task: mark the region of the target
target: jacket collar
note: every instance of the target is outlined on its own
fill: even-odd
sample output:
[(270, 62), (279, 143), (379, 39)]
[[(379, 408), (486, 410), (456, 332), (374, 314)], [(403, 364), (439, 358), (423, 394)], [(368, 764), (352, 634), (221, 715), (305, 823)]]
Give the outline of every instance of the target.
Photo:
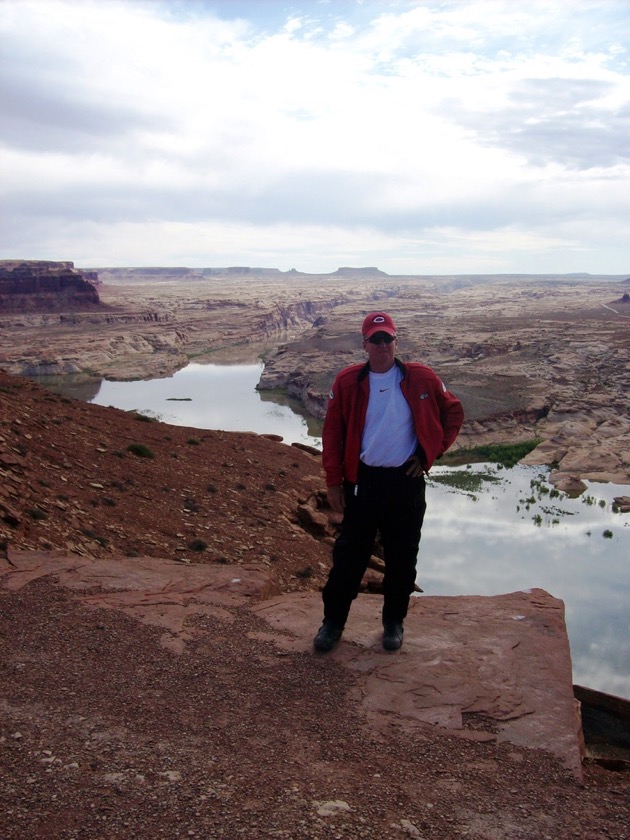
[[(369, 362), (366, 362), (359, 372), (358, 377), (359, 382), (366, 378), (370, 371)], [(406, 366), (397, 358), (394, 359), (396, 366), (400, 369), (404, 378), (406, 374)]]

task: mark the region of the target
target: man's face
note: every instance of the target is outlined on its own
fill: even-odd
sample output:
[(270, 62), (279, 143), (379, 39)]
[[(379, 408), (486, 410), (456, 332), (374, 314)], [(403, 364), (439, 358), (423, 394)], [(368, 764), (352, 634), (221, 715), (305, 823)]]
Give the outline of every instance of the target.
[(394, 364), (396, 348), (397, 348), (397, 339), (384, 332), (376, 332), (371, 338), (363, 342), (364, 348), (367, 351), (370, 368), (373, 372), (380, 373), (387, 372)]

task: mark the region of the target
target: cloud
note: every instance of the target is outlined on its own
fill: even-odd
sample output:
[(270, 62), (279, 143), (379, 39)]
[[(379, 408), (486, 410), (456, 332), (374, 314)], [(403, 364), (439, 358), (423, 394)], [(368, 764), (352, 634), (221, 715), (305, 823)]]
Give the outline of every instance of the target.
[[(0, 6), (2, 125), (0, 132), (4, 257), (63, 254), (80, 264), (93, 254), (107, 255), (106, 264), (154, 263), (157, 238), (168, 228), (172, 236), (159, 244), (159, 261), (175, 265), (184, 251), (195, 265), (239, 263), (331, 271), (342, 253), (351, 264), (377, 264), (385, 270), (423, 273), (469, 271), (588, 271), (617, 274), (627, 270), (628, 164), (630, 13), (623, 2), (531, 3), (477, 2), (296, 2), (286, 15), (284, 3), (139, 1), (5, 0)], [(203, 245), (241, 226), (240, 252)], [(138, 231), (135, 248), (118, 238), (121, 227)], [(276, 231), (291, 231), (291, 250), (287, 253)], [(199, 245), (191, 247), (189, 232), (197, 230)], [(340, 246), (343, 231), (350, 246)]]

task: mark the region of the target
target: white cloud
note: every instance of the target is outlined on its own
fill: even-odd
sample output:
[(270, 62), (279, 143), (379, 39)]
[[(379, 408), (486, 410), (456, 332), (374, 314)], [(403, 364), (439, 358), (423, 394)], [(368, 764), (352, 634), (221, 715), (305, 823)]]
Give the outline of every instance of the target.
[[(226, 230), (237, 231), (234, 262), (326, 271), (335, 270), (341, 252), (350, 264), (376, 264), (385, 270), (415, 272), (536, 271), (621, 273), (628, 270), (630, 79), (628, 56), (630, 13), (624, 2), (533, 3), (517, 7), (507, 2), (389, 2), (337, 3), (297, 2), (285, 18), (282, 5), (223, 1), (197, 3), (48, 0), (5, 0), (1, 5), (3, 127), (0, 131), (0, 172), (5, 210), (1, 257), (41, 255), (42, 248), (60, 249), (79, 264), (85, 252), (103, 255), (107, 264), (178, 263), (185, 252), (191, 265), (220, 264), (233, 247), (217, 252), (204, 243), (222, 240)], [(138, 232), (134, 245), (119, 238), (121, 225)], [(288, 251), (278, 231), (292, 231)]]

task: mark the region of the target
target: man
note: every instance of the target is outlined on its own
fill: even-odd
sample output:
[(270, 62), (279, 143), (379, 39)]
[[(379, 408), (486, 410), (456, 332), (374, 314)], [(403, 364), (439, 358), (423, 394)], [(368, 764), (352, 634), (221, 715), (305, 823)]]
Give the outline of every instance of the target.
[(393, 319), (386, 312), (373, 312), (365, 318), (362, 328), (363, 345), (368, 357), (367, 363), (348, 366), (337, 375), (330, 394), (323, 432), (323, 462), (328, 488), (328, 500), (333, 511), (344, 514), (341, 530), (333, 549), (333, 564), (323, 591), (324, 621), (314, 640), (314, 648), (320, 652), (330, 651), (341, 637), (352, 601), (356, 597), (379, 531), (384, 552), (385, 573), (383, 583), (383, 647), (389, 651), (401, 648), (409, 599), (415, 585), (417, 555), (426, 505), (424, 476), (433, 464), (454, 442), (463, 422), (463, 406), (429, 367), (415, 363), (403, 364), (395, 357), (398, 341)]

